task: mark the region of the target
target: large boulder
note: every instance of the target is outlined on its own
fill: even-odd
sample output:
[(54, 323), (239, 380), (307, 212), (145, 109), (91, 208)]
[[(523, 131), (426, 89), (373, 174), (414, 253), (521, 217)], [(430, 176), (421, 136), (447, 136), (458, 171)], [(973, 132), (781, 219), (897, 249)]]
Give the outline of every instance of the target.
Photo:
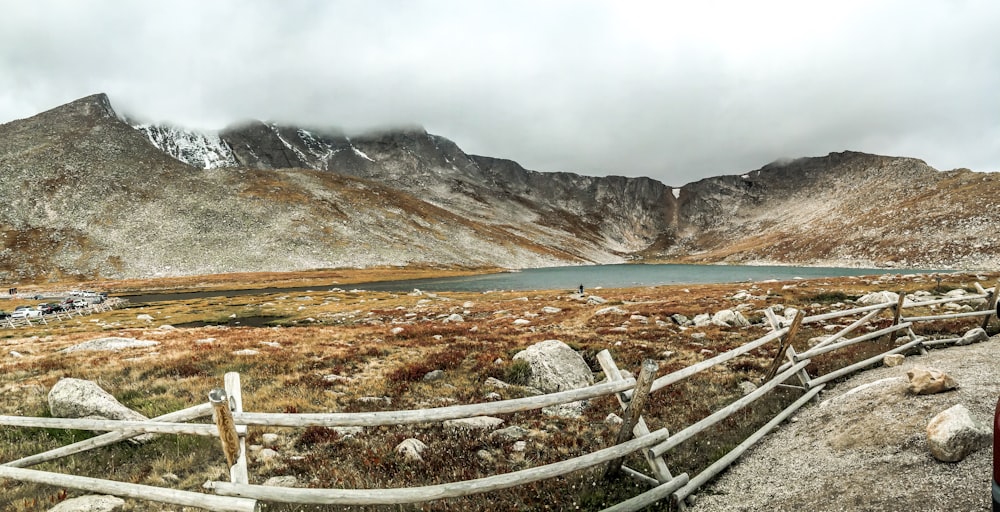
[(578, 353), (566, 344), (558, 340), (547, 340), (531, 346), (515, 355), (512, 359), (525, 361), (530, 365), (531, 375), (528, 380), (528, 385), (546, 393), (550, 393), (585, 387), (594, 384), (593, 375), (588, 365)]
[(94, 382), (80, 379), (64, 378), (59, 381), (53, 386), (48, 395), (48, 400), (51, 416), (59, 418), (72, 418), (99, 417), (107, 419), (134, 421), (145, 421), (147, 417), (123, 405)]
[(931, 420), (927, 427), (927, 437), (928, 447), (932, 455), (938, 460), (945, 462), (959, 462), (975, 450), (987, 445), (990, 439), (989, 430), (973, 417), (967, 408), (963, 404), (958, 404), (940, 413)]
[(118, 512), (122, 510), (125, 504), (125, 500), (116, 496), (102, 495), (88, 495), (79, 497), (68, 499), (51, 508), (48, 512)]

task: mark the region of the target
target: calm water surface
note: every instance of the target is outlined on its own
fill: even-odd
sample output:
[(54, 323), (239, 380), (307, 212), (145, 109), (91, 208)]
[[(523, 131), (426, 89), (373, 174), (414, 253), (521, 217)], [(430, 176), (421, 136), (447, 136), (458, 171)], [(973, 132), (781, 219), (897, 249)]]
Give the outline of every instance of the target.
[(384, 291), (408, 291), (414, 288), (430, 291), (546, 290), (573, 290), (582, 284), (586, 289), (601, 288), (613, 288), (675, 284), (733, 283), (806, 278), (934, 272), (929, 270), (872, 269), (856, 268), (767, 266), (692, 265), (672, 264), (619, 264), (544, 268), (485, 275), (370, 283), (351, 285), (350, 288)]
[[(429, 291), (470, 291), (475, 292), (497, 290), (575, 290), (582, 284), (587, 291), (597, 288), (614, 288), (676, 284), (732, 283), (805, 278), (935, 272), (931, 270), (873, 269), (855, 268), (768, 266), (689, 265), (672, 264), (618, 264), (543, 268), (474, 276), (406, 280), (340, 285), (346, 289), (408, 292), (414, 289)], [(301, 287), (138, 295), (126, 297), (134, 303), (141, 303), (204, 297), (251, 295), (321, 290), (325, 287)]]

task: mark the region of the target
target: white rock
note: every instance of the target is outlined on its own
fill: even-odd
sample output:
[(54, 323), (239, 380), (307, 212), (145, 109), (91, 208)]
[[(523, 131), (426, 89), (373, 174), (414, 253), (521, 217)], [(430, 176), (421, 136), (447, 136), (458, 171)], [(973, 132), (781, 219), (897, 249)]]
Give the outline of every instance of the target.
[(967, 345), (988, 340), (989, 336), (984, 329), (977, 327), (966, 332), (959, 341), (955, 343), (956, 346)]
[(422, 458), (421, 453), (427, 449), (427, 445), (418, 439), (413, 438), (409, 438), (404, 440), (395, 447), (395, 452), (402, 454), (406, 460), (413, 462), (422, 462)]
[(136, 317), (137, 320), (151, 322), (155, 319), (150, 315), (148, 314), (138, 314)]
[(68, 347), (62, 350), (62, 352), (91, 351), (118, 351), (130, 348), (144, 348), (159, 345), (159, 342), (148, 340), (140, 340), (132, 338), (116, 337), (109, 337), (95, 339)]
[(244, 349), (232, 352), (232, 354), (240, 356), (251, 356), (259, 354), (259, 351), (251, 349)]
[(513, 324), (517, 326), (523, 326), (530, 325), (531, 321), (526, 319), (520, 318), (515, 320), (514, 320)]
[(48, 395), (48, 402), (51, 415), (58, 418), (81, 418), (91, 416), (97, 416), (108, 419), (119, 420), (142, 421), (149, 419), (138, 412), (132, 410), (125, 406), (95, 383), (87, 380), (68, 378), (63, 378), (54, 385)]
[(550, 306), (546, 306), (541, 309), (542, 313), (549, 314), (555, 314), (561, 312), (562, 310), (561, 308)]
[(711, 325), (711, 316), (706, 313), (704, 314), (700, 314), (695, 316), (692, 320), (695, 327), (703, 327)]
[(455, 313), (450, 315), (446, 318), (445, 317), (444, 323), (460, 323), (464, 322), (464, 318), (459, 314)]
[(390, 334), (394, 335), (398, 335), (403, 333), (406, 330), (402, 327), (396, 327), (390, 330)]
[(279, 435), (274, 433), (264, 433), (262, 436), (262, 442), (264, 446), (269, 447), (275, 447), (278, 443), (279, 439)]
[(456, 419), (444, 421), (443, 425), (447, 428), (454, 430), (464, 429), (469, 430), (490, 430), (495, 429), (504, 423), (504, 419), (487, 416), (479, 416), (477, 417)]
[(606, 307), (595, 311), (594, 315), (618, 314), (623, 315), (628, 312), (617, 306), (609, 306), (611, 307)]
[(989, 429), (975, 419), (964, 405), (958, 404), (944, 411), (933, 418), (927, 426), (927, 441), (930, 452), (937, 459), (943, 462), (957, 462), (962, 460), (971, 453), (989, 443)]
[(279, 487), (296, 487), (298, 484), (296, 477), (291, 475), (285, 475), (283, 476), (278, 476), (272, 477), (267, 480), (263, 483), (264, 486)]
[(531, 375), (528, 380), (529, 385), (544, 392), (549, 393), (585, 387), (593, 384), (593, 374), (581, 355), (564, 343), (558, 340), (547, 340), (531, 346), (515, 355), (514, 359), (528, 362), (531, 369)]
[(68, 499), (49, 509), (49, 512), (117, 512), (123, 510), (125, 503), (124, 499), (114, 496), (107, 496), (89, 495)]

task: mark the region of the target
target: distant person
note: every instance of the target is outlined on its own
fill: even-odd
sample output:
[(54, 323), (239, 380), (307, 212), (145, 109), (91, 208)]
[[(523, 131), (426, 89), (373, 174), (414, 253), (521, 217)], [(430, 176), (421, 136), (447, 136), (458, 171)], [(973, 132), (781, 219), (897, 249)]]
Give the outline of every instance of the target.
[(580, 295), (584, 295), (584, 286), (581, 284), (580, 284), (578, 289)]

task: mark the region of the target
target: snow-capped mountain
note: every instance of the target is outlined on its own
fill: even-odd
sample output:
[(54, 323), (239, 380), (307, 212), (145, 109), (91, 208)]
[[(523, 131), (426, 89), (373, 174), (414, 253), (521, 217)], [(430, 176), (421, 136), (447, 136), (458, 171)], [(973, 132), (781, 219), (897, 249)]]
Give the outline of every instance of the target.
[(226, 142), (216, 133), (206, 133), (191, 131), (169, 126), (145, 124), (136, 124), (132, 126), (145, 135), (155, 147), (181, 161), (198, 168), (210, 169), (222, 167), (236, 167), (238, 164), (232, 151)]
[(1000, 239), (992, 213), (1000, 209), (1000, 173), (977, 173), (964, 169), (940, 172), (915, 159), (844, 152), (771, 164), (760, 169), (704, 179), (677, 189), (648, 178), (598, 177), (531, 171), (510, 160), (466, 154), (450, 140), (414, 127), (348, 137), (337, 131), (249, 122), (210, 135), (154, 126), (133, 127), (116, 115), (106, 95), (93, 95), (27, 118), (0, 125), (0, 277), (7, 282), (70, 278), (116, 278), (420, 264), (514, 268), (656, 259), (680, 262), (862, 266), (885, 265), (932, 268), (979, 268), (1000, 266)]

